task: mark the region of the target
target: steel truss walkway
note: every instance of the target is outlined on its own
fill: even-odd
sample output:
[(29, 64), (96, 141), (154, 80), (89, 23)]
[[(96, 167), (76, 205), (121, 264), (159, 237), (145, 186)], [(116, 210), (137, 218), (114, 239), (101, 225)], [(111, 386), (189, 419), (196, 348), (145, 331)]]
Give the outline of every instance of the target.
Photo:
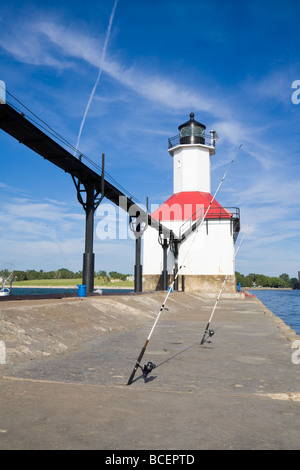
[(142, 225), (150, 225), (166, 238), (172, 240), (176, 243), (176, 237), (173, 232), (166, 228), (136, 203), (121, 190), (108, 181), (105, 177), (103, 162), (101, 175), (98, 174), (54, 140), (28, 119), (23, 114), (7, 103), (0, 105), (0, 129), (12, 136), (21, 143), (71, 175), (76, 186), (78, 199), (86, 213), (86, 223), (85, 252), (83, 256), (83, 284), (87, 285), (87, 293), (93, 292), (94, 286), (94, 257), (93, 248), (94, 212), (104, 197), (129, 213), (130, 219), (135, 218), (136, 222), (134, 226), (136, 241), (135, 290), (141, 292), (141, 257), (140, 253), (141, 247), (140, 239), (143, 232)]

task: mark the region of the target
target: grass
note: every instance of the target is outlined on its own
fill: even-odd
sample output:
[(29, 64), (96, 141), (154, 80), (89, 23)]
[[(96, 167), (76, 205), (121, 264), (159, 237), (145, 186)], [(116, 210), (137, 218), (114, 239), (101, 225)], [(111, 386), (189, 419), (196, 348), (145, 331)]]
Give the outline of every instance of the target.
[[(45, 279), (21, 281), (16, 281), (13, 283), (13, 287), (22, 287), (31, 286), (46, 287), (50, 286), (52, 287), (73, 286), (82, 285), (82, 281), (81, 277), (76, 279)], [(112, 288), (115, 287), (125, 287), (134, 288), (134, 281), (118, 281), (113, 283), (111, 282), (105, 282), (101, 279), (95, 278), (94, 283), (95, 286), (108, 287)]]

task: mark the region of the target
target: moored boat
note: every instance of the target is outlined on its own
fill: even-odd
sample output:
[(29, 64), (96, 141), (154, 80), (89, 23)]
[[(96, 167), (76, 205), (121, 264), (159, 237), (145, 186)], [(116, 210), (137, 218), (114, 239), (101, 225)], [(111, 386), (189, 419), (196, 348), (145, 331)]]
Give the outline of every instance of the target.
[(12, 284), (16, 277), (14, 274), (13, 265), (9, 264), (1, 264), (0, 267), (0, 297), (12, 295), (11, 294), (12, 288)]

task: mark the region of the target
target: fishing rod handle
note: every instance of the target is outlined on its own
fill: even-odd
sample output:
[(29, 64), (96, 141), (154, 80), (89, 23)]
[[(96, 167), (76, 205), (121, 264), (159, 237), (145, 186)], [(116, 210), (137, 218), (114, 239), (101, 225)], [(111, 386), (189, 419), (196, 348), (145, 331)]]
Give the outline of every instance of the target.
[(139, 366), (145, 352), (147, 345), (149, 341), (148, 338), (145, 344), (142, 349), (138, 358), (135, 366), (127, 383), (127, 385), (131, 385), (134, 378), (136, 372)]

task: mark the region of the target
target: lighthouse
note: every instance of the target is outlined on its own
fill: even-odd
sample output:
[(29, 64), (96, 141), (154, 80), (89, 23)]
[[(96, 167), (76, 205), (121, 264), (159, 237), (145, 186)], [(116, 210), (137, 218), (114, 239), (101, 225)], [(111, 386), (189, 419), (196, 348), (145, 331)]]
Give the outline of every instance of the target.
[(168, 238), (150, 226), (144, 233), (143, 254), (143, 290), (165, 290), (179, 272), (174, 288), (178, 290), (205, 292), (210, 293), (219, 291), (226, 276), (226, 284), (224, 292), (236, 292), (234, 249), (234, 245), (240, 229), (240, 210), (236, 207), (224, 207), (211, 195), (211, 158), (215, 158), (217, 133), (211, 130), (207, 136), (206, 126), (195, 119), (194, 113), (190, 113), (189, 120), (178, 127), (178, 134), (168, 140), (169, 146), (168, 151), (173, 161), (173, 194), (162, 204), (152, 212), (151, 217), (167, 227), (172, 235)]

